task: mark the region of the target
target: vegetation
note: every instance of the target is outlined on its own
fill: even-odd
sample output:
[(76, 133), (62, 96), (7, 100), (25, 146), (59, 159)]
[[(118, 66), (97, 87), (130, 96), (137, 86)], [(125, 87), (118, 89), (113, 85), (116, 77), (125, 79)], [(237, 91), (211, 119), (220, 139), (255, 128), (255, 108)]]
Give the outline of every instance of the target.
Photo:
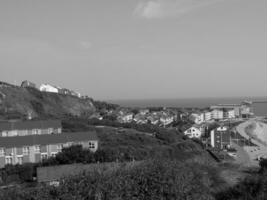
[(34, 199), (38, 200), (47, 199), (76, 199), (109, 200), (113, 199), (120, 200), (128, 199), (143, 200), (172, 200), (180, 199), (203, 200), (214, 199), (212, 194), (214, 185), (222, 183), (215, 169), (207, 166), (192, 162), (187, 162), (171, 161), (162, 159), (160, 160), (152, 160), (144, 162), (139, 165), (129, 168), (123, 167), (115, 171), (107, 173), (97, 172), (75, 176), (62, 180), (59, 187), (40, 186), (36, 188), (20, 189), (15, 188), (3, 191), (0, 194), (0, 198), (8, 200), (19, 199)]

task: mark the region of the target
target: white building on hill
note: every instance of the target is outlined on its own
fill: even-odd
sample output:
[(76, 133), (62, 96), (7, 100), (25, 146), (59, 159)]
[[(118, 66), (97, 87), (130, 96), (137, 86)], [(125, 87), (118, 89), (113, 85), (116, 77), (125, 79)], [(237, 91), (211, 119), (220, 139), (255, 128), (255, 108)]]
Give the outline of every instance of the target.
[(184, 135), (188, 136), (190, 138), (200, 138), (203, 132), (202, 128), (203, 129), (201, 126), (193, 125), (193, 126), (184, 131)]
[(59, 92), (58, 88), (55, 87), (48, 84), (42, 84), (39, 89), (39, 90), (43, 92), (47, 92), (58, 93)]

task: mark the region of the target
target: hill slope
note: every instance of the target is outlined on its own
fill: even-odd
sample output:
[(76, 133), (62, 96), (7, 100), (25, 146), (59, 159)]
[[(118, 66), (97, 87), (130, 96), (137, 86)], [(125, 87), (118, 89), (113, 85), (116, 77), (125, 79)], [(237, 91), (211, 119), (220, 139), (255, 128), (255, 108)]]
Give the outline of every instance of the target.
[(93, 103), (92, 99), (81, 99), (74, 96), (57, 94), (55, 93), (41, 92), (33, 88), (25, 88), (13, 86), (0, 86), (0, 117), (2, 117), (14, 114), (14, 113), (19, 116), (27, 116), (30, 112), (33, 117), (38, 117), (42, 118), (49, 117), (60, 117), (68, 114), (77, 116), (88, 115), (92, 114), (96, 109)]

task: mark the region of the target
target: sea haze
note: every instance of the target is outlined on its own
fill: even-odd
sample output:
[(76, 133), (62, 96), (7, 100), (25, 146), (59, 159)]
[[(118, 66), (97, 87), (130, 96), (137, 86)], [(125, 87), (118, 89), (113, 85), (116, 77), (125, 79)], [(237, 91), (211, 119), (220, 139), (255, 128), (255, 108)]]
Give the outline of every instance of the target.
[[(125, 107), (174, 107), (185, 108), (190, 107), (203, 108), (208, 107), (212, 105), (223, 104), (238, 104), (245, 100), (254, 101), (265, 101), (267, 102), (267, 97), (230, 97), (228, 98), (194, 98), (172, 99), (139, 99), (117, 100), (110, 100), (109, 102), (113, 103), (118, 104)], [(267, 103), (257, 103), (253, 103), (252, 107), (255, 114), (255, 115), (260, 116), (267, 116)]]

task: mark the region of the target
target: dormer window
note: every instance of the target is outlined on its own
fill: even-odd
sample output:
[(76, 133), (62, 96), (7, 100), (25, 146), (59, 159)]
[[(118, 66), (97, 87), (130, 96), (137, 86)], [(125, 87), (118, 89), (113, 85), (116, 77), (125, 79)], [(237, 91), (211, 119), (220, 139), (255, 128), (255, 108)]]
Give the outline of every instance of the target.
[(23, 155), (28, 155), (30, 151), (29, 147), (28, 146), (24, 146), (26, 147), (23, 147)]
[(35, 145), (34, 148), (34, 152), (36, 153), (40, 153), (40, 146), (39, 145)]

